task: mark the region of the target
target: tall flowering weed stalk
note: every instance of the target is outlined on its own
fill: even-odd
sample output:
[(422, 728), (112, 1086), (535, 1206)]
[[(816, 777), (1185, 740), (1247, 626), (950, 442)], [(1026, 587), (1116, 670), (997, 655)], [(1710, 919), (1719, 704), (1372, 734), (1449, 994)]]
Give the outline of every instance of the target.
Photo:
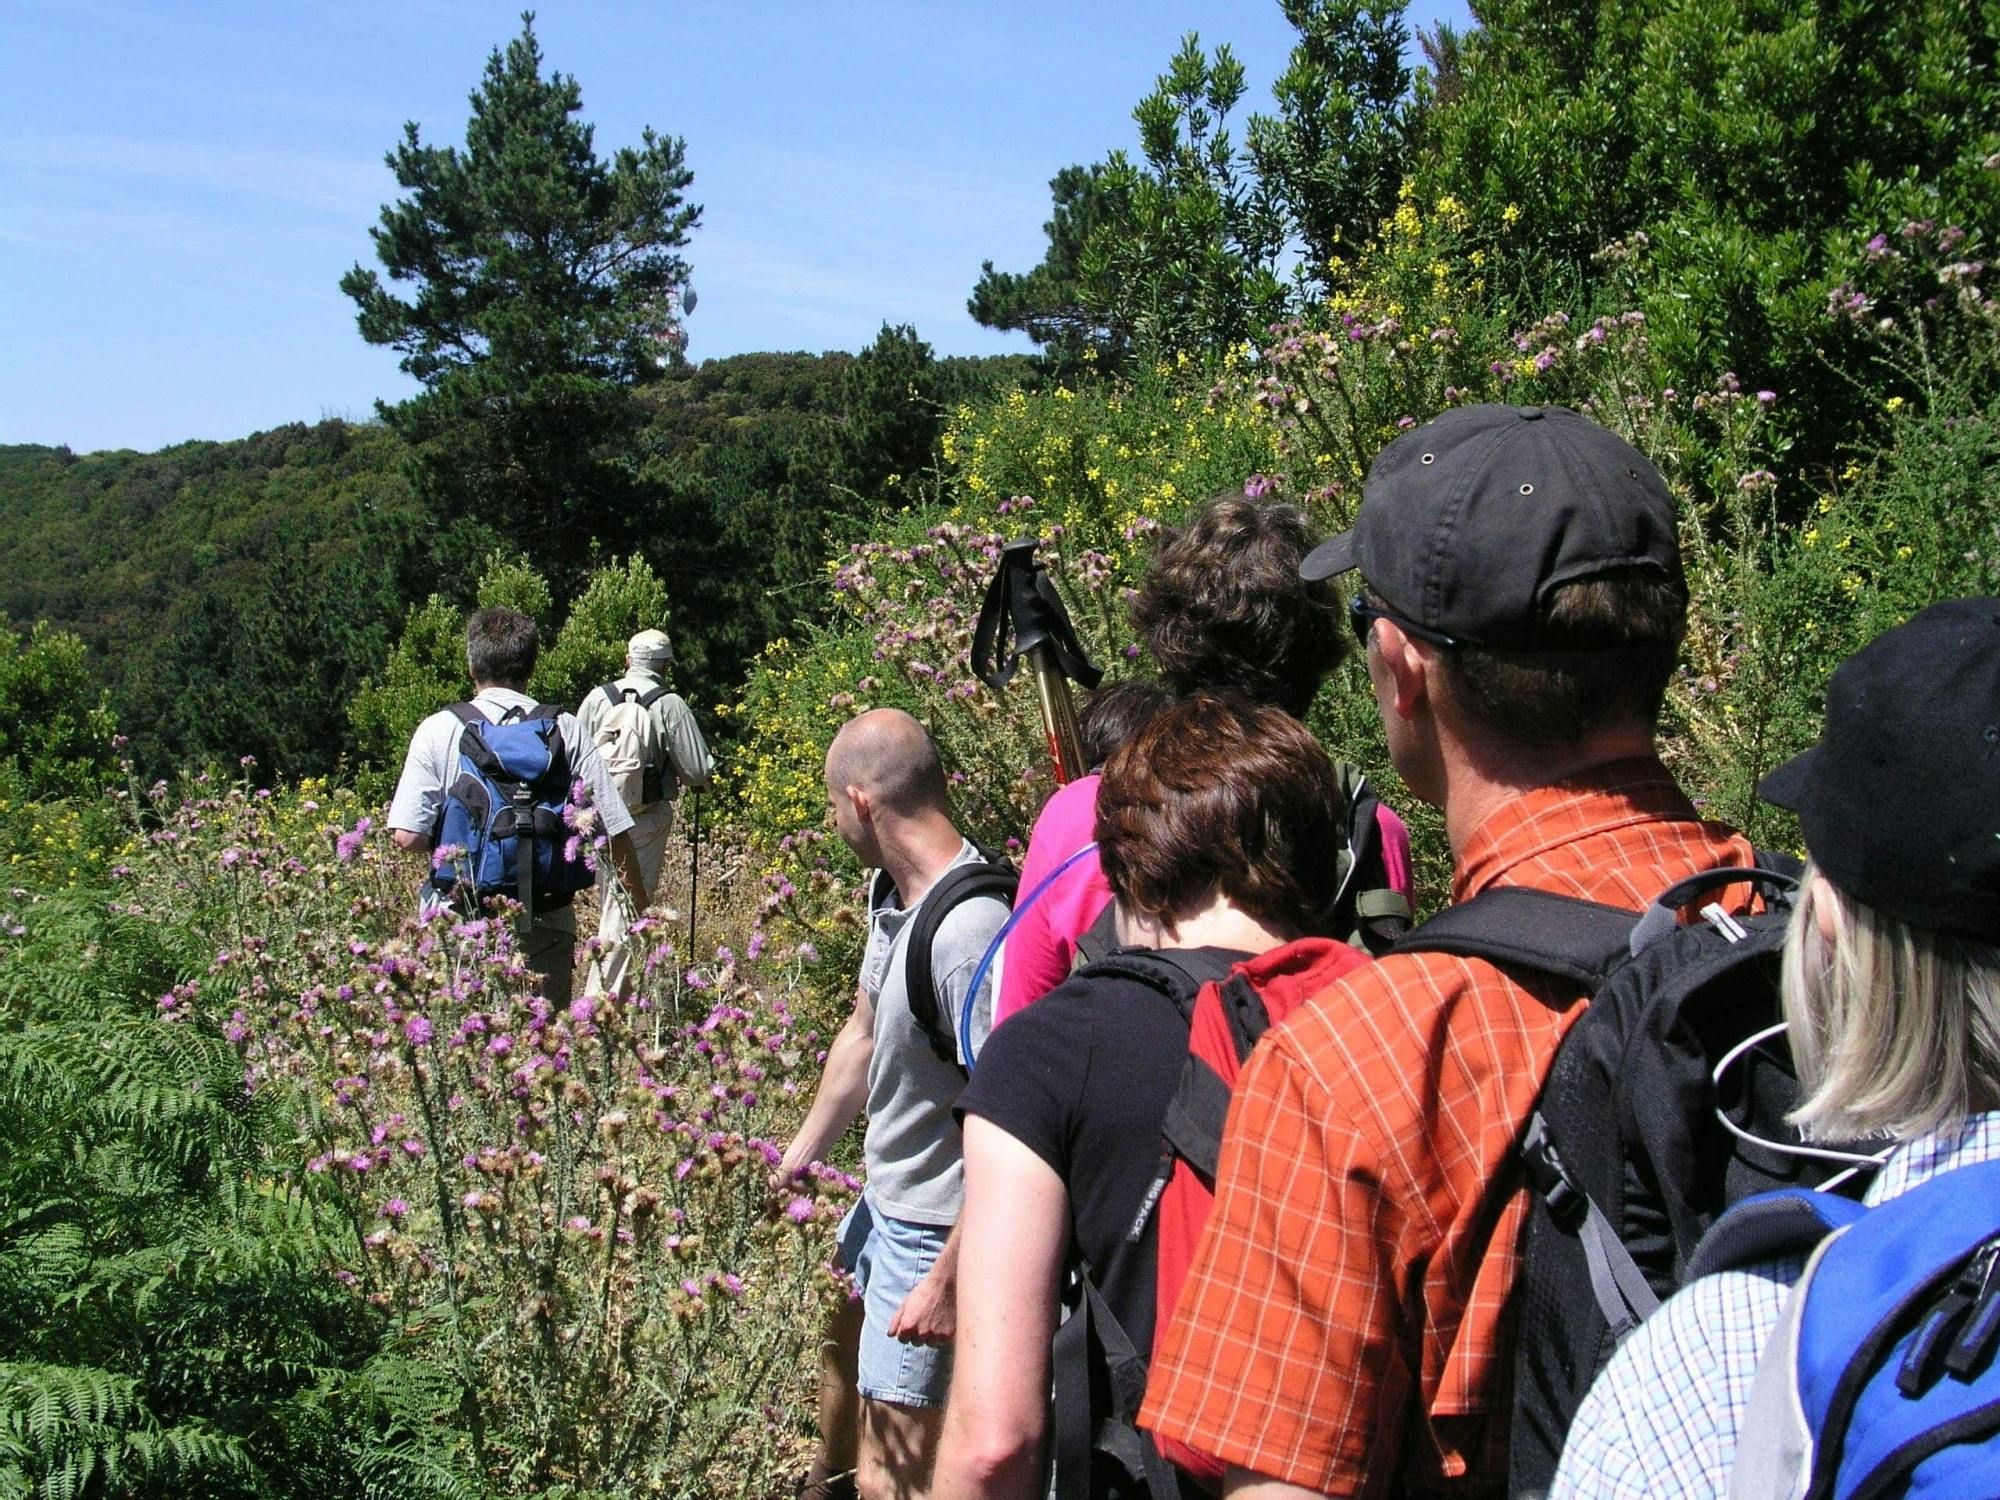
[(1742, 591), (1737, 648), (1715, 671), (1691, 656), (1679, 702), (1702, 704), (1725, 812), (1757, 823), (1764, 836), (1790, 837), (1790, 819), (1775, 818), (1754, 801), (1753, 787), (1762, 771), (1810, 741), (1816, 732), (1826, 678), (1841, 659), (1934, 599), (2000, 590), (2000, 308), (1990, 292), (1985, 250), (1976, 236), (1951, 223), (1911, 219), (1862, 240), (1859, 272), (1828, 297), (1826, 348), (1848, 350), (1830, 373), (1876, 391), (1869, 428), (1853, 449), (1792, 470), (1803, 499), (1783, 508), (1765, 571)]
[(120, 869), (120, 911), (194, 928), (214, 950), (208, 966), (157, 998), (163, 1022), (221, 1034), (242, 1057), (242, 1088), (287, 1124), (267, 1145), (269, 1190), (306, 1195), (342, 1227), (328, 1272), (384, 1320), (398, 1349), (447, 1373), (452, 1398), (435, 1419), (459, 1433), (468, 1470), (495, 1491), (764, 1495), (778, 1489), (808, 1443), (819, 1326), (850, 1289), (830, 1267), (831, 1234), (857, 1183), (829, 1165), (782, 1185), (771, 1176), (824, 1058), (822, 1039), (791, 1008), (814, 947), (798, 937), (775, 947), (744, 861), (724, 851), (704, 871), (705, 940), (731, 929), (745, 950), (710, 942), (692, 963), (679, 917), (655, 913), (634, 924), (638, 979), (633, 994), (551, 1003), (517, 951), (509, 902), (478, 916), (415, 909), (422, 860), (396, 852), (379, 817), (346, 791), (254, 788), (245, 780), (129, 790), (133, 851)]

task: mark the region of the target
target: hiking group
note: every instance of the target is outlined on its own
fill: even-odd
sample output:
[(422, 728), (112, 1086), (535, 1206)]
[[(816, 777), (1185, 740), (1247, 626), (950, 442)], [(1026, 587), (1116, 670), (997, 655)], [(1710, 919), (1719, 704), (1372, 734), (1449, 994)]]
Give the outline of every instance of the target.
[[(1295, 507), (1223, 496), (1162, 542), (1130, 610), (1159, 681), (1101, 688), (1081, 716), (1088, 775), (1058, 789), (1038, 817), (1018, 878), (955, 825), (938, 752), (916, 719), (878, 708), (839, 730), (824, 764), (833, 825), (874, 876), (856, 1001), (777, 1179), (808, 1169), (865, 1109), (865, 1190), (839, 1236), (859, 1296), (828, 1332), (819, 1450), (807, 1496), (1768, 1495), (2000, 1494), (2000, 1139), (2000, 599), (1946, 601), (1885, 635), (1834, 674), (1822, 741), (1759, 789), (1801, 819), (1805, 864), (1703, 818), (1658, 757), (1656, 728), (1687, 620), (1676, 501), (1642, 454), (1572, 411), (1490, 405), (1459, 408), (1390, 442), (1371, 467), (1351, 530), (1322, 541)], [(1412, 796), (1439, 809), (1453, 864), (1446, 908), (1413, 928), (1410, 842), (1401, 820), (1303, 727), (1305, 711), (1350, 645), (1362, 654), (1394, 771)]]
[[(1566, 409), (1483, 405), (1455, 409), (1382, 449), (1348, 532), (1322, 540), (1295, 506), (1224, 495), (1161, 539), (1130, 610), (1157, 677), (1098, 689), (1064, 765), (1089, 767), (1041, 808), (1019, 872), (958, 827), (939, 750), (913, 716), (874, 708), (839, 728), (823, 763), (830, 821), (871, 875), (855, 998), (772, 1187), (813, 1170), (864, 1112), (865, 1189), (839, 1230), (838, 1258), (858, 1292), (827, 1329), (812, 1497), (1753, 1496), (2000, 1495), (2000, 599), (1941, 601), (1888, 632), (1835, 671), (1820, 743), (1766, 776), (1759, 794), (1798, 815), (1804, 863), (1703, 817), (1659, 758), (1655, 734), (1688, 614), (1675, 499), (1653, 465), (1619, 437)], [(669, 639), (649, 629), (575, 713), (533, 699), (534, 622), (486, 608), (466, 626), (472, 696), (417, 727), (387, 820), (399, 846), (431, 855), (424, 903), (473, 915), (493, 896), (515, 900), (521, 960), (557, 1005), (571, 994), (577, 891), (598, 884), (587, 994), (630, 985), (636, 921), (657, 892), (679, 789), (707, 786), (712, 761), (687, 706), (665, 686)], [(1450, 901), (1418, 926), (1409, 832), (1359, 768), (1328, 754), (1303, 719), (1347, 652), (1360, 653), (1399, 784), (1439, 812), (1452, 859)]]
[[(489, 897), (518, 899), (518, 952), (524, 965), (541, 978), (544, 997), (560, 1007), (572, 997), (577, 935), (573, 897), (595, 881), (600, 912), (585, 994), (615, 993), (630, 980), (628, 929), (656, 893), (679, 788), (706, 788), (713, 770), (708, 748), (685, 702), (662, 681), (673, 652), (665, 632), (644, 629), (629, 641), (623, 676), (592, 691), (576, 713), (539, 702), (526, 691), (539, 655), (535, 621), (509, 608), (476, 611), (466, 622), (467, 665), (475, 696), (423, 719), (412, 736), (386, 819), (397, 847), (431, 856), (424, 906), (476, 915)], [(593, 873), (581, 847), (593, 837), (592, 818), (608, 856)]]

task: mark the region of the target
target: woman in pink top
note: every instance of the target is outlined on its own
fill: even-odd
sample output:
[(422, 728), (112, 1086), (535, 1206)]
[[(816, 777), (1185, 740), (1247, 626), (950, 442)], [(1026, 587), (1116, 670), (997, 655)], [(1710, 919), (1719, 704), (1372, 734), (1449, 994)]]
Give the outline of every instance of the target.
[[(1275, 706), (1302, 720), (1321, 684), (1342, 658), (1350, 642), (1340, 596), (1333, 584), (1303, 580), (1297, 569), (1319, 538), (1299, 507), (1227, 493), (1211, 499), (1183, 529), (1165, 533), (1131, 608), (1131, 618), (1160, 674), (1160, 685), (1121, 683), (1099, 690), (1083, 713), (1087, 758), (1098, 765), (1167, 699), (1200, 691), (1220, 692)], [(995, 1025), (1040, 997), (1070, 974), (1078, 941), (1110, 902), (1110, 892), (1093, 852), (1077, 859), (1021, 914), (1004, 944), (994, 1015)], [(1058, 789), (1040, 813), (1030, 839), (1019, 888), (1024, 903), (1050, 874), (1093, 841), (1097, 776), (1091, 775)], [(1409, 900), (1414, 888), (1408, 832), (1394, 811), (1380, 804), (1377, 819), (1388, 884)]]

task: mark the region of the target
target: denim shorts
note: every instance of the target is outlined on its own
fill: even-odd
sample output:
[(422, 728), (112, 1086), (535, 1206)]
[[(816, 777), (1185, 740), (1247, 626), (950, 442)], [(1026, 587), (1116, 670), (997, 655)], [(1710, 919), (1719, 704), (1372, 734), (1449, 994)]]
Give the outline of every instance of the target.
[(945, 1405), (951, 1374), (951, 1349), (901, 1342), (887, 1333), (903, 1301), (934, 1265), (949, 1234), (949, 1227), (917, 1224), (873, 1212), (864, 1197), (849, 1211), (839, 1231), (839, 1259), (859, 1283), (865, 1308), (858, 1358), (858, 1389), (864, 1398), (916, 1408), (936, 1408)]

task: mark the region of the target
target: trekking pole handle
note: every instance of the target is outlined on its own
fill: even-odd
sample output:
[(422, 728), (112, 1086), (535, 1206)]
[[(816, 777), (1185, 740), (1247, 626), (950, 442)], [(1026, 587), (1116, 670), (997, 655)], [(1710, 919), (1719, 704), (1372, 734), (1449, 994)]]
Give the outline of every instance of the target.
[(969, 659), (975, 675), (998, 694), (1025, 661), (1034, 677), (1047, 748), (1059, 783), (1066, 783), (1087, 772), (1067, 683), (1072, 679), (1088, 689), (1097, 687), (1103, 675), (1088, 659), (1047, 571), (1036, 558), (1037, 539), (1021, 538), (1003, 547), (999, 566), (985, 596), (974, 632)]

